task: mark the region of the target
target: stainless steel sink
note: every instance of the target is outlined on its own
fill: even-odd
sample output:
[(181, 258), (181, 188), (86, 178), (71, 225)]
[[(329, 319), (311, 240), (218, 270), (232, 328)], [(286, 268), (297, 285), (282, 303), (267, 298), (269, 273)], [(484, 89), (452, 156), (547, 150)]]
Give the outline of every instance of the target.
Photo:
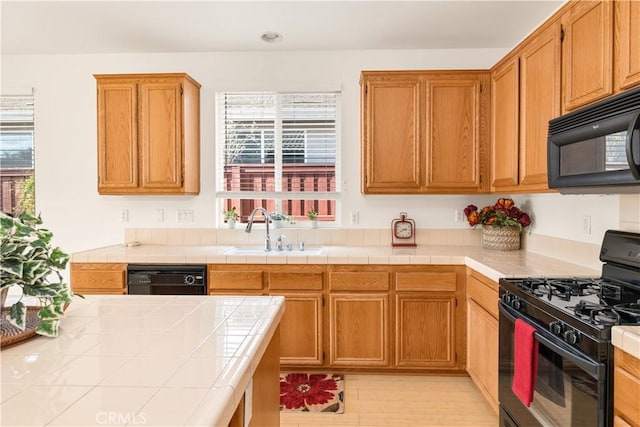
[(270, 251), (266, 251), (262, 248), (252, 247), (235, 247), (223, 253), (226, 255), (249, 256), (312, 256), (321, 255), (323, 249), (319, 248), (306, 248), (302, 251), (298, 250), (294, 250), (288, 251), (289, 250), (277, 251), (274, 250)]

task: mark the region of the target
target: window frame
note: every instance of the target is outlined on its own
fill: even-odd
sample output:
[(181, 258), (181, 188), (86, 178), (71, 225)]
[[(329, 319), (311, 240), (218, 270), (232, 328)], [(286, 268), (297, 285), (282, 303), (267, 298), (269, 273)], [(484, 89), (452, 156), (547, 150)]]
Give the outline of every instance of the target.
[[(342, 133), (341, 118), (341, 102), (342, 94), (341, 90), (323, 90), (319, 91), (220, 91), (215, 93), (215, 171), (215, 200), (218, 226), (224, 226), (224, 217), (222, 213), (225, 199), (258, 199), (275, 200), (276, 212), (282, 212), (282, 202), (291, 200), (300, 201), (335, 201), (334, 219), (330, 221), (322, 221), (318, 223), (324, 226), (334, 227), (340, 225), (340, 216), (342, 201), (341, 176), (342, 153), (341, 146)], [(296, 192), (279, 190), (273, 191), (230, 191), (224, 190), (225, 154), (225, 102), (219, 99), (227, 94), (271, 94), (279, 96), (289, 95), (320, 94), (330, 94), (335, 95), (335, 150), (334, 157), (335, 191)], [(274, 169), (276, 188), (281, 188), (284, 175), (282, 166), (284, 162), (283, 143), (282, 137), (284, 120), (282, 116), (282, 104), (278, 101), (274, 118), (276, 122), (273, 129), (274, 137)], [(305, 164), (313, 165), (313, 161), (307, 164), (308, 150), (307, 136), (305, 131), (303, 138)], [(261, 130), (263, 136), (269, 131)], [(262, 142), (260, 147), (265, 148)], [(293, 132), (296, 128), (290, 128)], [(256, 219), (261, 221), (261, 217)], [(269, 157), (268, 153), (265, 157)]]

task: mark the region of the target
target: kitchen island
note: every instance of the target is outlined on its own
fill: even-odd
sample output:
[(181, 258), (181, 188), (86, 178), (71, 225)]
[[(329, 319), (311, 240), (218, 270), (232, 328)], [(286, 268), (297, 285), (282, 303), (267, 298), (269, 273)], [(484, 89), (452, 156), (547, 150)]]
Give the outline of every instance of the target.
[(1, 351), (1, 425), (55, 426), (128, 425), (151, 425), (228, 426), (232, 419), (242, 425), (250, 419), (253, 425), (279, 425), (279, 323), (284, 312), (284, 297), (146, 296), (88, 296), (84, 299), (75, 298), (62, 321), (58, 338), (37, 337)]

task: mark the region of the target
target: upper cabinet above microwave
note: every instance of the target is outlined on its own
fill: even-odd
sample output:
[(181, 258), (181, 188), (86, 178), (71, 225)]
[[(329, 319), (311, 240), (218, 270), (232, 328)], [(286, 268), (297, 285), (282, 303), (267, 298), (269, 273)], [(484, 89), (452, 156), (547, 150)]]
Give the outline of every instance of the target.
[(200, 182), (199, 127), (199, 96), (200, 84), (184, 73), (163, 74), (94, 75), (97, 81), (98, 137), (98, 192), (103, 195), (150, 194), (198, 194)]
[(490, 86), (488, 72), (468, 71), (363, 71), (361, 75), (361, 107), (362, 193), (367, 194), (467, 194), (487, 191), (489, 126), (488, 122)]
[(563, 113), (570, 111), (640, 84), (640, 2), (630, 1), (604, 1), (572, 1), (570, 7), (561, 17), (563, 35), (562, 50), (562, 99)]

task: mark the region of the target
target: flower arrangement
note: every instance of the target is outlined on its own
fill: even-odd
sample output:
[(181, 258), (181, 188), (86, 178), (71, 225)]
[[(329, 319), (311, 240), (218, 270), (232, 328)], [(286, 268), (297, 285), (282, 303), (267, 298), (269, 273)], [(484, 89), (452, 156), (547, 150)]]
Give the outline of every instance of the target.
[(499, 198), (495, 205), (490, 205), (483, 207), (479, 212), (477, 206), (473, 205), (469, 205), (463, 210), (469, 225), (476, 227), (478, 224), (496, 227), (517, 227), (521, 233), (523, 229), (531, 224), (531, 220), (528, 214), (522, 211), (515, 206), (515, 202), (509, 198)]

